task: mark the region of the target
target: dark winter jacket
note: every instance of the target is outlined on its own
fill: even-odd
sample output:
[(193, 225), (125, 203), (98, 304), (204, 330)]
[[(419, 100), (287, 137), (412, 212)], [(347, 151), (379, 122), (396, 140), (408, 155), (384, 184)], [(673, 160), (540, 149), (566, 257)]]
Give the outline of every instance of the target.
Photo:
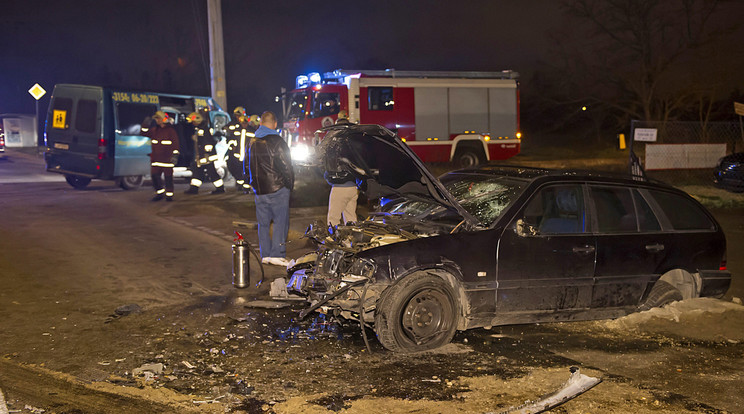
[(261, 195), (274, 193), (283, 187), (292, 190), (294, 185), (294, 174), (289, 149), (285, 141), (274, 131), (264, 126), (260, 126), (250, 144), (248, 154), (246, 170), (250, 175), (250, 183), (256, 195)]
[(173, 126), (166, 124), (162, 128), (156, 124), (150, 127), (142, 127), (142, 135), (151, 139), (151, 149), (150, 158), (152, 166), (172, 167), (175, 165), (179, 152), (179, 138)]

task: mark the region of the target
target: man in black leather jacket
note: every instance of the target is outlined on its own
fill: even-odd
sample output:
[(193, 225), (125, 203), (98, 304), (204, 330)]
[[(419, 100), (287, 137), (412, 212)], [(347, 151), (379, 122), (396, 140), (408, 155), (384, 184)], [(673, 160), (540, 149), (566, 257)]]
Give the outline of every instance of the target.
[[(294, 184), (294, 175), (289, 148), (276, 130), (278, 124), (275, 113), (267, 111), (260, 116), (261, 122), (250, 144), (245, 169), (250, 178), (250, 184), (255, 194), (256, 213), (258, 224), (259, 247), (263, 263), (285, 266), (289, 263), (286, 259), (286, 242), (289, 226), (289, 204), (290, 194)], [(269, 234), (272, 220), (274, 224), (273, 234)]]

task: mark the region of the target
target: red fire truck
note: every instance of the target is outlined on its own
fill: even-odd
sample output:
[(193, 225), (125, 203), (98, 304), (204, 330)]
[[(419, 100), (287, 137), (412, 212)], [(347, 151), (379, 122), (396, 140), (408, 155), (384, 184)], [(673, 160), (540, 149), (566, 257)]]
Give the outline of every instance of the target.
[(486, 72), (399, 71), (391, 70), (339, 70), (322, 74), (318, 72), (297, 76), (295, 89), (283, 94), (284, 123), (283, 129), (295, 160), (300, 161), (309, 155), (315, 131), (322, 127), (334, 124), (341, 110), (347, 111), (351, 122), (365, 124), (380, 124), (397, 133), (424, 162), (453, 162), (464, 167), (492, 160), (506, 159), (519, 153), (521, 136), (519, 122), (519, 91), (518, 74), (512, 71)]

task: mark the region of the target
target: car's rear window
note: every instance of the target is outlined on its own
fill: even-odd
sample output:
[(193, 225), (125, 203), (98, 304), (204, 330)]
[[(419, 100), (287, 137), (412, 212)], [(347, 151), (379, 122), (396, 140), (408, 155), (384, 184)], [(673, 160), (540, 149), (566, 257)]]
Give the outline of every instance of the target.
[(650, 193), (659, 205), (675, 230), (714, 230), (715, 226), (708, 216), (697, 203), (686, 197), (676, 194), (660, 191), (650, 191)]

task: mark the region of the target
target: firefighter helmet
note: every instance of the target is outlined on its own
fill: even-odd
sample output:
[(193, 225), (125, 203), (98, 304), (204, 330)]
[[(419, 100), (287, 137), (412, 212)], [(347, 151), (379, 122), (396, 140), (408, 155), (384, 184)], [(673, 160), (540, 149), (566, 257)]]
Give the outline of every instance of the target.
[(165, 112), (161, 111), (156, 111), (152, 118), (156, 120), (168, 120), (168, 116)]
[(241, 106), (237, 106), (233, 111), (233, 112), (237, 117), (246, 115), (245, 114), (245, 109)]
[(202, 123), (204, 119), (202, 115), (198, 112), (192, 112), (192, 113), (188, 115), (187, 120), (193, 124), (198, 125)]
[(249, 119), (249, 123), (253, 125), (258, 125), (260, 121), (260, 119), (258, 115), (251, 115)]
[(346, 110), (340, 110), (338, 113), (338, 119), (347, 119), (349, 118), (348, 114)]
[(244, 123), (249, 122), (249, 117), (242, 115), (243, 116), (239, 116), (238, 119), (239, 123)]

